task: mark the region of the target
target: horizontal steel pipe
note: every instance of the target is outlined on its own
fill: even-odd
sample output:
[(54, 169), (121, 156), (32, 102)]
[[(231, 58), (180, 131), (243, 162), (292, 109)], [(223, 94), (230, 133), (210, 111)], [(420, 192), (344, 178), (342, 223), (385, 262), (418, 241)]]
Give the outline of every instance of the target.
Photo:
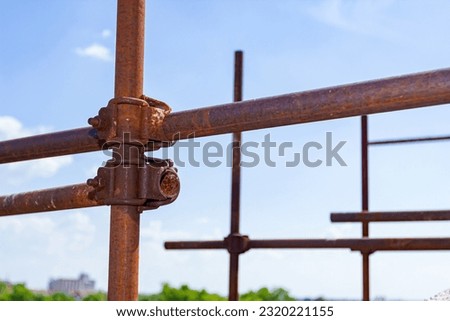
[(390, 222), (413, 221), (435, 221), (450, 220), (450, 210), (441, 210), (439, 211), (406, 211), (378, 212), (365, 212), (343, 213), (331, 213), (330, 218), (332, 222)]
[[(159, 141), (176, 140), (244, 131), (347, 117), (422, 107), (450, 103), (450, 68), (441, 70), (326, 88), (309, 91), (251, 100), (173, 113), (168, 115), (153, 140)], [(72, 130), (0, 142), (0, 163), (2, 163), (93, 151), (101, 149), (102, 145), (97, 139), (95, 130), (87, 127)]]
[(367, 143), (370, 145), (383, 145), (398, 144), (415, 143), (419, 143), (437, 141), (443, 141), (450, 140), (450, 136), (436, 136), (432, 137), (423, 137), (415, 138), (395, 139), (383, 140), (371, 141)]
[(226, 249), (226, 246), (224, 241), (178, 241), (176, 242), (166, 242), (164, 243), (165, 249), (171, 250), (174, 249)]
[(450, 250), (450, 238), (385, 238), (381, 239), (367, 238), (363, 238), (359, 239), (302, 239), (280, 240), (250, 240), (250, 248), (255, 249), (271, 248), (284, 249), (306, 249), (347, 248), (352, 250), (364, 252), (383, 251), (400, 251), (423, 250)]
[(64, 186), (64, 187), (41, 190), (4, 196), (0, 196), (0, 216), (5, 216), (32, 213), (71, 209), (89, 207), (103, 205), (103, 203), (95, 200), (93, 194), (94, 188), (85, 184), (77, 184), (79, 185)]
[[(381, 239), (371, 238), (359, 238), (355, 239), (289, 239), (257, 240), (249, 240), (249, 249), (343, 249), (348, 249), (365, 252), (382, 251), (400, 251), (423, 250), (450, 250), (450, 238), (385, 238)], [(165, 248), (169, 250), (206, 249), (227, 249), (223, 241), (179, 241), (177, 242), (165, 242)]]
[(189, 137), (198, 137), (288, 125), (377, 113), (450, 103), (450, 68), (441, 70), (339, 86), (272, 97), (239, 102), (169, 114), (166, 118), (160, 131), (159, 140), (183, 139)]
[(76, 129), (46, 134), (21, 138), (0, 142), (0, 163), (6, 163), (41, 158), (57, 156), (78, 153), (100, 150), (102, 146), (97, 137), (96, 132), (92, 127), (87, 127)]

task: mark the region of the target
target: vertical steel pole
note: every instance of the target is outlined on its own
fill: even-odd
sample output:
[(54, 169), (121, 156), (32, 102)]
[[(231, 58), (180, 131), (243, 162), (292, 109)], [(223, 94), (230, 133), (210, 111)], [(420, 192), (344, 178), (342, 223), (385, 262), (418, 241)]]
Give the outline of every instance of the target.
[[(241, 153), (240, 149), (241, 141), (241, 132), (235, 132), (233, 135), (233, 147), (232, 180), (231, 203), (231, 229), (230, 234), (238, 234), (240, 231), (240, 179), (241, 167), (240, 169)], [(230, 253), (229, 285), (229, 301), (235, 301), (239, 300), (238, 287), (239, 253)], [(242, 99), (242, 87), (243, 51), (235, 51), (234, 74), (234, 102), (241, 101)]]
[[(139, 244), (140, 214), (136, 206), (112, 205), (111, 210), (110, 234), (109, 280), (108, 285), (108, 300), (137, 300), (138, 292)], [(116, 46), (115, 87), (115, 97), (140, 97), (143, 93), (143, 66), (144, 44), (145, 0), (118, 0)], [(136, 164), (129, 166), (121, 166), (116, 172), (116, 183), (115, 197), (122, 199), (135, 198), (137, 193), (137, 185), (138, 173)], [(117, 152), (123, 161), (139, 156), (141, 150), (123, 142)], [(132, 134), (127, 130), (133, 126), (127, 123), (127, 117), (123, 117), (120, 130), (121, 134)]]
[[(368, 164), (368, 120), (366, 115), (361, 116), (361, 150), (362, 186), (362, 212), (368, 211), (369, 207), (369, 203)], [(363, 268), (363, 301), (370, 301), (370, 295), (369, 288), (370, 290), (369, 275), (369, 257), (370, 253), (366, 252), (362, 252), (362, 256), (363, 262), (362, 266)], [(368, 222), (362, 222), (362, 237), (369, 237), (369, 226)]]

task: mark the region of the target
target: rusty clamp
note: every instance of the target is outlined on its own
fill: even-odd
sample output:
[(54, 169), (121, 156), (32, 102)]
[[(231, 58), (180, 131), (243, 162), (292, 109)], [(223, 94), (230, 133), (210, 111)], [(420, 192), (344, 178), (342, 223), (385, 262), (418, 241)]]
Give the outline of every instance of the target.
[[(127, 97), (120, 97), (111, 99), (106, 107), (101, 108), (97, 116), (88, 119), (88, 123), (96, 129), (98, 138), (103, 141), (108, 147), (115, 144), (122, 142), (130, 144), (143, 145), (146, 151), (159, 149), (161, 147), (166, 147), (171, 146), (175, 143), (169, 141), (163, 142), (153, 140), (157, 136), (157, 132), (166, 116), (171, 112), (171, 108), (164, 102), (143, 95), (139, 98)], [(133, 137), (127, 137), (121, 131), (122, 128), (127, 128), (129, 133), (133, 133)]]
[(226, 248), (230, 254), (241, 254), (249, 250), (250, 248), (250, 243), (249, 245), (250, 240), (248, 236), (246, 235), (242, 235), (239, 233), (233, 233), (229, 235), (224, 239), (224, 243)]
[(177, 171), (171, 160), (165, 160), (147, 157), (144, 157), (144, 164), (140, 164), (138, 168), (138, 193), (137, 198), (131, 199), (121, 199), (114, 197), (115, 179), (117, 164), (112, 160), (107, 161), (106, 166), (99, 168), (95, 178), (87, 180), (87, 184), (95, 188), (96, 193), (95, 195), (96, 199), (101, 200), (107, 205), (129, 205), (138, 206), (141, 211), (155, 209), (162, 205), (166, 205), (175, 201), (179, 194), (180, 188), (180, 183)]
[[(152, 140), (167, 114), (172, 110), (168, 105), (160, 101), (144, 96), (140, 98), (124, 97), (114, 98), (110, 100), (107, 106), (100, 109), (98, 115), (87, 120), (97, 131), (98, 138), (105, 142), (106, 147), (114, 150), (112, 159), (108, 160), (105, 165), (97, 170), (97, 177), (87, 180), (87, 184), (95, 188), (95, 198), (102, 201), (107, 205), (126, 205), (137, 206), (141, 212), (145, 210), (155, 209), (162, 205), (172, 203), (178, 196), (180, 189), (180, 183), (177, 171), (170, 159), (164, 160), (145, 156), (143, 151), (155, 150), (165, 146), (171, 146), (173, 142), (161, 142)], [(137, 177), (137, 193), (132, 197), (126, 197), (120, 192), (119, 171), (128, 169), (134, 170)]]

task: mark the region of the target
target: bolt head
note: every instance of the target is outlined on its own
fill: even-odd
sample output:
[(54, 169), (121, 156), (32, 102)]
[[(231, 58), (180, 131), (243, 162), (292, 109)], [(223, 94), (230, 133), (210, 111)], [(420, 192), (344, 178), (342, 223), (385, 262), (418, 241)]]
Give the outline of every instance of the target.
[(98, 128), (100, 125), (100, 120), (98, 116), (94, 116), (96, 117), (92, 117), (88, 119), (88, 123), (95, 128)]
[(175, 171), (169, 170), (171, 171), (166, 171), (163, 175), (160, 182), (160, 188), (163, 195), (169, 198), (173, 198), (178, 196), (180, 189), (180, 181), (178, 176)]

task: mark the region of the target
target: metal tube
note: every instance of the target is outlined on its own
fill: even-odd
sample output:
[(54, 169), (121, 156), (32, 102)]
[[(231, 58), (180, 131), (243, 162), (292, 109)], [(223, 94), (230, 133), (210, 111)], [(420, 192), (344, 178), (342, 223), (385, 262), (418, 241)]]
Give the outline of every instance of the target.
[(383, 140), (371, 141), (367, 143), (370, 145), (382, 145), (397, 144), (414, 143), (418, 143), (434, 141), (441, 141), (450, 140), (450, 136), (435, 136), (431, 137), (423, 137), (413, 138), (397, 139)]
[[(240, 199), (241, 169), (240, 165), (241, 157), (241, 152), (240, 148), (241, 142), (241, 132), (235, 132), (233, 135), (233, 147), (232, 180), (231, 203), (231, 220), (230, 235), (236, 233), (240, 233)], [(239, 300), (238, 286), (239, 268), (239, 253), (230, 253), (229, 272), (229, 295), (228, 297), (229, 301), (235, 301)], [(243, 67), (243, 51), (235, 51), (234, 76), (234, 94), (233, 101), (237, 102), (242, 100), (242, 89)]]
[(367, 238), (363, 238), (359, 239), (302, 239), (280, 240), (250, 240), (250, 248), (254, 249), (259, 248), (297, 249), (328, 248), (348, 248), (352, 250), (368, 252), (377, 251), (401, 251), (424, 250), (450, 250), (450, 238), (385, 238), (381, 239)]
[(231, 301), (238, 301), (239, 299), (239, 285), (238, 281), (239, 277), (239, 253), (230, 253), (229, 270), (229, 291), (228, 300)]
[[(354, 239), (284, 239), (262, 240), (250, 240), (249, 245), (250, 249), (339, 249), (350, 249), (356, 251), (363, 251), (367, 252), (380, 251), (407, 251), (430, 250), (450, 250), (450, 238), (359, 238)], [(225, 249), (226, 247), (223, 241), (181, 241), (177, 242), (165, 242), (165, 248), (169, 250), (190, 249), (194, 250), (201, 249)]]
[[(153, 139), (161, 141), (185, 139), (192, 136), (199, 137), (303, 123), (400, 110), (450, 103), (450, 68), (440, 70), (365, 82), (259, 99), (172, 113), (167, 116), (162, 127)], [(51, 151), (54, 147), (53, 140), (59, 141), (58, 136), (62, 133), (47, 134), (47, 140), (39, 142), (36, 138), (32, 137), (27, 138), (27, 148), (19, 147), (12, 158), (8, 158), (8, 151), (14, 148), (12, 141), (0, 142), (0, 163), (46, 157), (50, 153), (54, 156), (93, 151), (101, 149), (101, 144), (94, 141), (94, 131), (88, 135), (90, 128), (88, 127), (73, 132), (80, 142), (71, 142), (69, 148), (65, 149), (62, 143), (59, 150)], [(135, 78), (129, 76), (123, 79), (131, 80), (130, 85), (135, 82)], [(18, 155), (23, 151), (25, 157)], [(36, 149), (34, 143), (38, 144)]]
[(165, 249), (170, 250), (177, 250), (181, 249), (185, 250), (192, 249), (192, 250), (197, 249), (226, 249), (226, 245), (225, 245), (224, 241), (178, 241), (172, 242), (174, 241), (170, 242), (165, 242), (164, 245)]
[[(368, 161), (368, 118), (366, 114), (361, 117), (361, 165), (362, 187), (361, 191), (362, 195), (362, 211), (368, 211), (369, 207), (369, 184)], [(370, 267), (369, 263), (370, 257), (369, 258), (370, 253), (362, 252), (362, 263), (363, 285), (363, 301), (370, 301), (370, 280), (369, 275), (370, 271)], [(366, 220), (362, 225), (362, 237), (369, 237), (369, 225)]]
[[(235, 132), (233, 135), (233, 151), (232, 155), (233, 159), (232, 168), (232, 180), (231, 203), (231, 233), (239, 233), (240, 217), (240, 188), (241, 166), (240, 168), (241, 154), (240, 148), (241, 142), (241, 132)], [(242, 101), (242, 65), (243, 55), (242, 51), (236, 51), (235, 54), (234, 85), (234, 102)]]
[[(361, 159), (362, 181), (362, 211), (364, 212), (368, 211), (369, 207), (369, 186), (368, 163), (368, 120), (366, 115), (361, 117)], [(369, 237), (369, 226), (367, 222), (364, 222), (362, 228), (362, 237)]]
[[(133, 206), (115, 205), (111, 207), (109, 269), (108, 300), (138, 300), (139, 245), (140, 214), (137, 207)], [(118, 0), (117, 13), (116, 67), (115, 74), (115, 97), (125, 96), (130, 97), (140, 97), (143, 93), (143, 64), (144, 44), (145, 0)], [(137, 165), (119, 167), (116, 173), (117, 188), (115, 196), (123, 199), (136, 197), (137, 191)], [(118, 152), (123, 154), (122, 161), (127, 162), (133, 157), (140, 156), (132, 154), (137, 149), (123, 143)], [(124, 127), (120, 129), (122, 135), (127, 131), (126, 118), (121, 123)]]
[(363, 283), (363, 301), (370, 301), (370, 252), (362, 252), (362, 263)]
[(160, 131), (158, 140), (184, 139), (188, 137), (198, 137), (279, 126), (333, 119), (414, 108), (449, 103), (450, 99), (450, 68), (440, 70), (340, 86), (247, 101), (174, 113), (167, 116)]
[(33, 159), (78, 153), (93, 151), (102, 149), (102, 142), (98, 140), (96, 130), (91, 127), (85, 127), (76, 129), (16, 139), (0, 142), (0, 164)]
[(69, 186), (35, 191), (4, 196), (0, 196), (0, 216), (4, 216), (51, 211), (89, 207), (103, 205), (101, 201), (94, 200), (94, 190), (92, 187), (85, 184), (78, 184)]
[(330, 217), (332, 222), (390, 222), (413, 221), (433, 221), (450, 220), (450, 210), (443, 210), (441, 211), (414, 211), (372, 212), (358, 213), (360, 212), (352, 213), (331, 213)]

